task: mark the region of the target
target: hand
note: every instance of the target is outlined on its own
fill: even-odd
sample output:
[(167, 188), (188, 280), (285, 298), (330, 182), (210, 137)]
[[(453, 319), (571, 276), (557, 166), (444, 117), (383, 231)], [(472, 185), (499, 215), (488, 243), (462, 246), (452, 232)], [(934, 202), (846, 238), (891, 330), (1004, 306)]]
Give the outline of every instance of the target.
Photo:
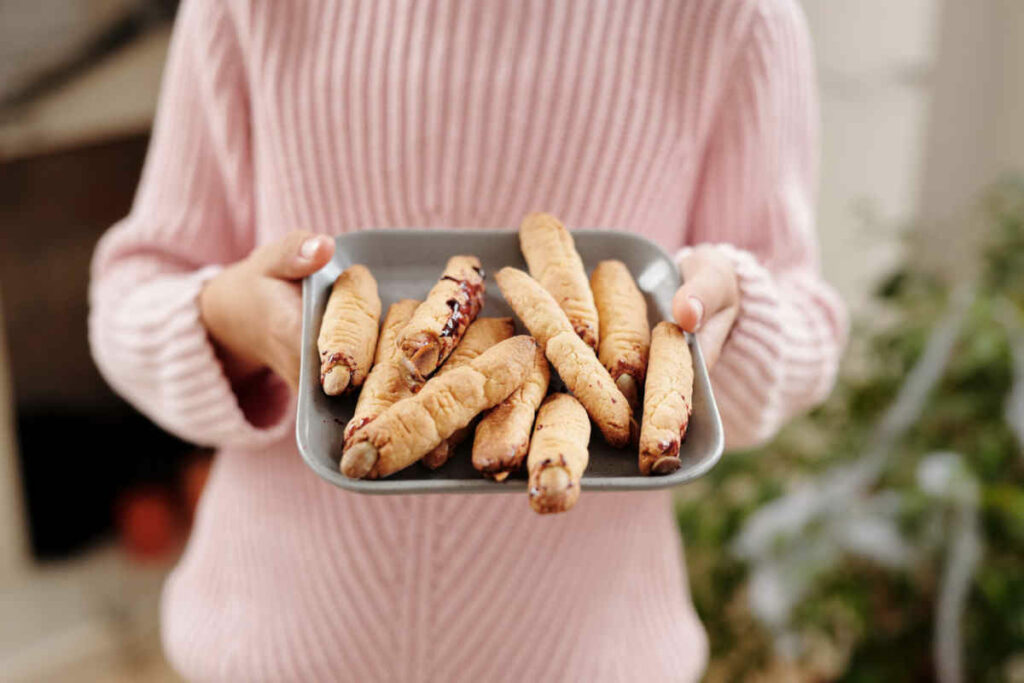
[(295, 390), (298, 384), (300, 361), (301, 327), (301, 300), (298, 280), (318, 270), (330, 260), (334, 251), (334, 241), (328, 237), (305, 232), (293, 232), (280, 240), (258, 247), (246, 258), (228, 267), (208, 282), (199, 296), (200, 316), (221, 357), (227, 376), (236, 384), (267, 368), (282, 378)]
[(681, 260), (680, 266), (685, 283), (676, 291), (673, 300), (673, 316), (682, 329), (696, 334), (709, 370), (717, 361), (738, 315), (740, 303), (740, 295), (738, 281), (732, 262), (713, 246), (703, 245), (696, 248)]

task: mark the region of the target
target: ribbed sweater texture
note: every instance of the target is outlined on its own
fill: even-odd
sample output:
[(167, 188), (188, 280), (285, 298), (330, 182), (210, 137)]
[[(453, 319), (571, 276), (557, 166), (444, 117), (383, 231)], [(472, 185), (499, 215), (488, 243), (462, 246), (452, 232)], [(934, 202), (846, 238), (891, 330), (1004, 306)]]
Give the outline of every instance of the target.
[(162, 617), (165, 648), (174, 666), (189, 679), (219, 681), (685, 681), (698, 679), (706, 663), (707, 640), (692, 608), (669, 492), (585, 494), (570, 514), (540, 518), (521, 495), (367, 497), (343, 492), (318, 479), (301, 461), (294, 442), (294, 400), (279, 381), (269, 380), (242, 398), (232, 390), (198, 315), (197, 293), (225, 265), (296, 228), (334, 235), (371, 227), (514, 227), (529, 210), (550, 210), (572, 226), (613, 228), (642, 234), (673, 250), (715, 243), (736, 265), (742, 298), (740, 315), (712, 376), (730, 447), (765, 441), (787, 418), (819, 401), (832, 386), (846, 328), (842, 305), (820, 276), (814, 225), (818, 113), (808, 32), (795, 0), (281, 0), (186, 0), (179, 11), (147, 162), (131, 213), (100, 241), (92, 267), (90, 335), (95, 360), (112, 386), (167, 431), (219, 449), (186, 552), (165, 586)]

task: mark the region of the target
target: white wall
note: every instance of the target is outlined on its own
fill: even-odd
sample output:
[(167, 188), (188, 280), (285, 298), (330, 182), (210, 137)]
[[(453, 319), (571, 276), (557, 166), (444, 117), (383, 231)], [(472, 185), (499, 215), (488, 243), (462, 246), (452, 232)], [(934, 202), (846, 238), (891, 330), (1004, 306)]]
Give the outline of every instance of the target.
[(946, 0), (944, 4), (940, 56), (934, 80), (935, 99), (931, 116), (926, 175), (921, 197), (921, 215), (941, 221), (954, 217), (972, 205), (983, 188), (1004, 173), (1021, 169), (1024, 164), (1024, 5), (1018, 0), (976, 0), (968, 4), (958, 0)]
[(902, 234), (914, 230), (913, 254), (958, 275), (967, 262), (961, 255), (984, 233), (977, 228), (978, 203), (987, 187), (1002, 175), (1024, 170), (1024, 1), (1009, 0), (802, 0), (814, 40), (822, 96), (823, 138), (819, 224), (826, 274), (855, 309), (863, 309), (869, 287), (902, 252)]
[(104, 25), (131, 4), (131, 0), (0, 0), (0, 95), (4, 95), (21, 86), (39, 71), (67, 58), (86, 40), (92, 37), (98, 28)]
[(998, 14), (997, 24), (1003, 33), (998, 47), (999, 63), (995, 67), (999, 76), (995, 110), (996, 120), (996, 133), (995, 160), (1001, 171), (1011, 170), (1019, 172), (1024, 166), (1024, 3), (1019, 0), (997, 0), (996, 6)]
[(872, 285), (898, 260), (901, 252), (901, 232), (915, 217), (922, 178), (927, 125), (932, 93), (927, 76), (936, 62), (938, 0), (802, 0), (815, 46), (822, 105), (822, 159), (818, 222), (825, 273), (855, 311), (863, 308)]

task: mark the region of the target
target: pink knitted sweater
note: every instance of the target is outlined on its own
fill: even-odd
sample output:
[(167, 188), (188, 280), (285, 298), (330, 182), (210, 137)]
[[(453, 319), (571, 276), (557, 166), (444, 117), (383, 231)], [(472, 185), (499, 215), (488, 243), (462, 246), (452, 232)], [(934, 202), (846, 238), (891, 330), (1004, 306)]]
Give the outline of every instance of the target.
[(817, 110), (808, 34), (795, 0), (483, 0), (205, 1), (184, 2), (173, 39), (151, 148), (132, 213), (106, 235), (95, 253), (89, 329), (95, 358), (109, 382), (155, 422), (191, 441), (220, 449), (186, 552), (165, 587), (162, 626), (168, 657), (188, 678), (225, 681), (671, 681), (697, 679), (706, 663), (707, 640), (691, 606), (670, 494), (585, 494), (572, 513), (541, 519), (520, 496), (363, 497), (334, 489), (308, 470), (295, 450), (292, 400), (280, 383), (268, 382), (257, 398), (270, 418), (258, 426), (248, 420), (220, 367), (197, 313), (197, 293), (209, 278), (259, 244), (299, 228), (334, 234), (373, 226), (514, 226), (528, 210), (550, 210), (574, 226), (602, 226), (634, 231), (673, 249), (702, 242), (723, 243), (738, 267), (742, 312), (712, 377), (731, 445), (752, 444), (770, 437), (784, 420), (823, 397), (832, 384), (845, 327), (841, 305), (819, 274), (813, 223)]

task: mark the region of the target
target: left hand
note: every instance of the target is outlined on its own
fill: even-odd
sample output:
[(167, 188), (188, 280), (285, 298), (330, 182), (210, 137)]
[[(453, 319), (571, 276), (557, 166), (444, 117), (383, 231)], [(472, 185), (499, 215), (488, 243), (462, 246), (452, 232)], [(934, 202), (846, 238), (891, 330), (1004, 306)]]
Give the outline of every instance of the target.
[(710, 245), (703, 245), (697, 247), (679, 262), (685, 283), (676, 291), (673, 300), (673, 317), (682, 329), (696, 334), (709, 371), (717, 361), (738, 315), (740, 304), (740, 294), (738, 280), (733, 264), (725, 255)]
[(304, 231), (295, 231), (276, 241), (259, 246), (245, 258), (227, 267), (207, 282), (199, 297), (200, 318), (217, 349), (227, 374), (235, 385), (268, 367), (296, 390), (299, 377), (302, 310), (299, 280), (323, 267), (334, 254), (334, 241), (326, 236)]

